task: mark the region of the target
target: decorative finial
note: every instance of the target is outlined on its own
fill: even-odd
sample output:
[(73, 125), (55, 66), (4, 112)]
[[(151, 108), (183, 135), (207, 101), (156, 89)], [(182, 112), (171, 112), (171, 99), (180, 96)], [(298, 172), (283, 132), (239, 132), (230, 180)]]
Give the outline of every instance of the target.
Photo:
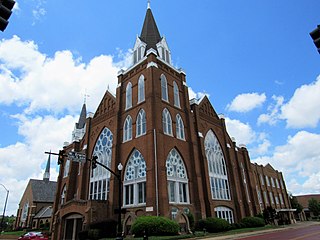
[(152, 8), (150, 6), (150, 0), (148, 0), (147, 10), (148, 9)]

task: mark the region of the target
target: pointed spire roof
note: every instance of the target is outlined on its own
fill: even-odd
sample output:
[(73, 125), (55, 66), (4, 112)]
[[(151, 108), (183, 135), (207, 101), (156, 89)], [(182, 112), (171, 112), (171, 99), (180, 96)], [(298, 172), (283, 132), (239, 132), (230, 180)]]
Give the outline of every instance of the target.
[[(50, 154), (49, 154), (47, 162), (45, 171), (43, 176), (43, 180), (49, 180), (50, 178), (50, 168), (51, 154)], [(51, 153), (51, 149), (50, 152)]]
[(82, 107), (82, 108), (79, 119), (78, 123), (76, 123), (76, 127), (77, 129), (81, 129), (85, 126), (87, 113), (86, 110), (86, 104), (84, 103)]
[(161, 41), (161, 37), (154, 18), (150, 7), (150, 2), (148, 2), (148, 6), (146, 14), (144, 21), (143, 27), (141, 33), (140, 38), (143, 42), (147, 44), (146, 50), (152, 48), (156, 50), (156, 44)]

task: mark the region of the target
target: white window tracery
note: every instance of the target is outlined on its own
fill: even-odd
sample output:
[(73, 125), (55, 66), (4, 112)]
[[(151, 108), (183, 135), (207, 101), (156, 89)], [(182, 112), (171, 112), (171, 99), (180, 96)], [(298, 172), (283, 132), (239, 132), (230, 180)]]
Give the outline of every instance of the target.
[(168, 185), (168, 194), (169, 202), (172, 203), (189, 203), (189, 196), (188, 181), (187, 172), (183, 161), (180, 155), (177, 151), (176, 149), (172, 149), (168, 155), (166, 162), (167, 181)]
[(161, 92), (162, 100), (169, 102), (168, 101), (168, 91), (167, 80), (164, 74), (163, 73), (160, 77), (161, 83)]
[(132, 119), (130, 115), (128, 115), (125, 120), (123, 128), (123, 142), (124, 142), (128, 141), (132, 139)]
[(163, 130), (166, 135), (171, 135), (172, 137), (172, 121), (170, 113), (167, 108), (165, 108), (162, 113), (162, 120), (163, 126)]
[(185, 140), (184, 124), (182, 119), (180, 115), (178, 113), (176, 116), (176, 135), (178, 139)]
[(124, 206), (132, 206), (145, 205), (146, 201), (146, 163), (142, 155), (139, 151), (135, 149), (131, 155), (128, 161), (125, 172), (124, 179)]
[(146, 114), (144, 110), (142, 109), (141, 109), (138, 114), (136, 124), (136, 133), (137, 137), (143, 135), (147, 134), (146, 133)]
[(210, 130), (207, 134), (205, 138), (205, 149), (208, 166), (212, 198), (213, 199), (231, 200), (228, 177), (227, 172), (226, 165), (223, 153), (219, 142), (214, 133)]
[[(110, 172), (106, 169), (99, 165), (95, 169), (91, 169), (89, 199), (94, 200), (106, 200), (108, 197), (109, 188), (110, 180)], [(112, 151), (113, 134), (108, 128), (104, 128), (99, 137), (96, 143), (94, 148), (93, 155), (98, 157), (97, 161), (101, 163), (109, 168), (111, 167)]]
[(217, 207), (215, 208), (214, 209), (215, 213), (217, 218), (221, 218), (226, 220), (227, 221), (231, 224), (235, 222), (234, 221), (233, 213), (232, 209), (225, 207)]
[(178, 86), (174, 80), (173, 84), (174, 94), (174, 106), (181, 108), (180, 107), (180, 103), (179, 90)]
[(132, 86), (131, 82), (129, 82), (126, 87), (126, 110), (132, 107)]
[(63, 177), (67, 177), (69, 173), (70, 165), (70, 160), (68, 159), (66, 159), (65, 166), (64, 165), (64, 170)]
[(139, 78), (138, 83), (138, 103), (143, 102), (145, 99), (145, 82), (144, 77), (142, 74)]

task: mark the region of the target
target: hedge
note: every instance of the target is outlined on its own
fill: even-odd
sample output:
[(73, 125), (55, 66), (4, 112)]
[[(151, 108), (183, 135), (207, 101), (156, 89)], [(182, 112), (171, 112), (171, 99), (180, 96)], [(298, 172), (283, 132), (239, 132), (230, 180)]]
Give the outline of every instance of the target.
[(177, 235), (179, 231), (179, 226), (176, 222), (164, 217), (150, 216), (140, 216), (142, 217), (138, 217), (132, 226), (131, 230), (134, 235), (140, 237), (138, 236), (143, 236), (145, 233), (145, 231), (148, 236), (164, 236)]
[(246, 217), (242, 219), (240, 223), (245, 227), (248, 228), (261, 227), (265, 226), (265, 222), (262, 218), (258, 217)]
[(214, 233), (219, 232), (226, 231), (230, 229), (230, 225), (229, 222), (224, 219), (218, 218), (206, 218), (208, 219), (200, 220), (198, 223), (197, 229), (202, 231), (203, 230), (208, 231), (206, 232)]

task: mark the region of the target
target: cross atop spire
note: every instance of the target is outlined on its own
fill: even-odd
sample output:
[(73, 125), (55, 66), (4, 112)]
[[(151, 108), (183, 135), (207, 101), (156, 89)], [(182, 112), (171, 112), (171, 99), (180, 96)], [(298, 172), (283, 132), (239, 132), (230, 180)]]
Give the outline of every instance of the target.
[(150, 0), (148, 0), (147, 9), (151, 9), (150, 4)]

